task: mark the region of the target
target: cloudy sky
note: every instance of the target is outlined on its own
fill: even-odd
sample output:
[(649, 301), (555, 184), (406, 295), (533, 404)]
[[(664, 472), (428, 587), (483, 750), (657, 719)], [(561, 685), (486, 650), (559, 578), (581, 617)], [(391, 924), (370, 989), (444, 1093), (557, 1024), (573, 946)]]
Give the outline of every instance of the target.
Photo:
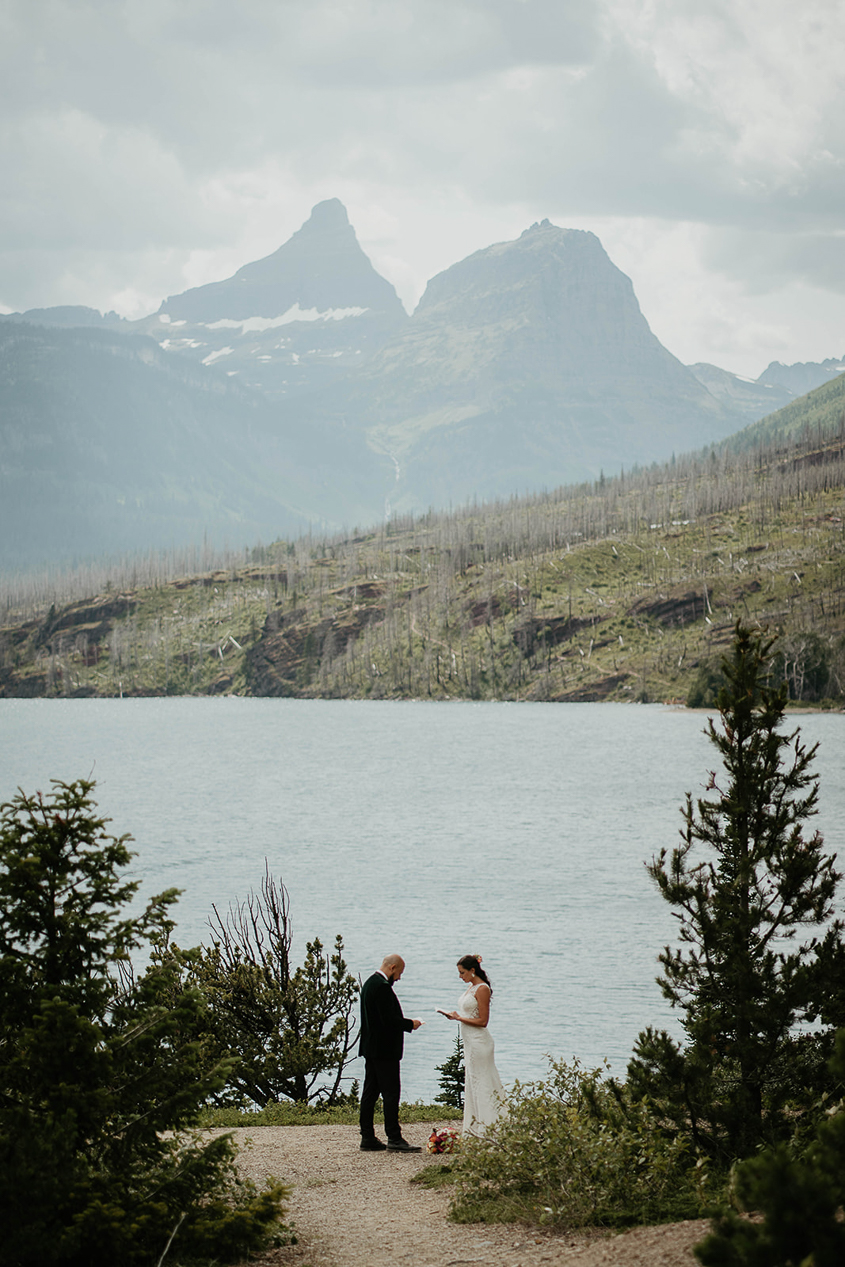
[(774, 359), (789, 363), (845, 354), (845, 0), (490, 0), (0, 0), (0, 311), (77, 302), (136, 318), (156, 309), (163, 297), (220, 277), (280, 246), (324, 197), (342, 198), (364, 249), (411, 309), (432, 275), (490, 242), (512, 238), (537, 219), (596, 232), (615, 263), (632, 278), (644, 314), (663, 343), (686, 363), (703, 360), (755, 377)]

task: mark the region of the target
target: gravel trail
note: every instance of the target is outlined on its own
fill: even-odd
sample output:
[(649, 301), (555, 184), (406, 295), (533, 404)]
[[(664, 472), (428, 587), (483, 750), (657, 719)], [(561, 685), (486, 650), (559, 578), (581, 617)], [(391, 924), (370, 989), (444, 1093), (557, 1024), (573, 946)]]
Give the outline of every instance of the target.
[[(357, 1128), (348, 1126), (238, 1128), (232, 1132), (241, 1148), (241, 1170), (259, 1182), (273, 1174), (293, 1187), (287, 1215), (299, 1240), (295, 1246), (275, 1250), (252, 1262), (259, 1267), (382, 1267), (405, 1262), (427, 1267), (463, 1267), (470, 1264), (488, 1264), (492, 1267), (534, 1267), (570, 1264), (580, 1267), (695, 1267), (692, 1247), (708, 1229), (705, 1221), (641, 1228), (613, 1237), (600, 1232), (557, 1233), (518, 1225), (452, 1224), (447, 1219), (448, 1190), (430, 1190), (408, 1183), (411, 1176), (434, 1159), (427, 1154), (361, 1153)], [(403, 1129), (407, 1140), (424, 1147), (432, 1125), (408, 1125)]]

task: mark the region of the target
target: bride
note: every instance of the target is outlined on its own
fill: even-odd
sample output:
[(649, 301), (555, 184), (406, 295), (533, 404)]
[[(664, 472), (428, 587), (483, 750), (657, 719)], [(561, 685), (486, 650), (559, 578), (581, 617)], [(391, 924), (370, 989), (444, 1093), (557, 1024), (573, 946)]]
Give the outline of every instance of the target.
[(465, 1081), (463, 1129), (465, 1134), (480, 1136), (500, 1115), (504, 1088), (494, 1061), (494, 1041), (487, 1027), (489, 1018), (492, 991), (488, 976), (481, 966), (481, 956), (466, 955), (457, 962), (458, 973), (467, 988), (458, 1001), (457, 1010), (444, 1014), (450, 1019), (460, 1021), (465, 1063)]

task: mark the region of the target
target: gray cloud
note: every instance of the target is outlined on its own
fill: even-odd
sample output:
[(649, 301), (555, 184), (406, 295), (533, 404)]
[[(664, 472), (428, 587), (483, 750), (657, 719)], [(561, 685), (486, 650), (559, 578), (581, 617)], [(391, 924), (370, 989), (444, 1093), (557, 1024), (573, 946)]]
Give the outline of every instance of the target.
[[(845, 295), (845, 229), (833, 233), (815, 232), (750, 232), (735, 228), (711, 232), (705, 256), (708, 264), (726, 275), (742, 277), (749, 292), (760, 295), (770, 290), (796, 282), (815, 289)], [(841, 335), (845, 339), (845, 324)]]

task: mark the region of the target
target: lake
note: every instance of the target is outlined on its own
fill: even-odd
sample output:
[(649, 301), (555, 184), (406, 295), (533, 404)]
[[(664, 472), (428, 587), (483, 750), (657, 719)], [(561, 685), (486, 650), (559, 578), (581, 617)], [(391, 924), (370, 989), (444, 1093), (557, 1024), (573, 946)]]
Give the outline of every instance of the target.
[[(676, 843), (684, 793), (699, 794), (718, 755), (703, 734), (706, 715), (658, 706), (389, 702), (182, 698), (114, 700), (0, 700), (0, 797), (47, 787), (49, 779), (95, 778), (97, 803), (116, 833), (134, 836), (133, 872), (146, 896), (174, 885), (185, 891), (176, 910), (180, 945), (204, 940), (212, 902), (222, 907), (260, 885), (265, 861), (289, 890), (298, 963), (306, 940), (343, 934), (350, 969), (366, 977), (388, 951), (403, 953), (408, 965), (398, 990), (406, 1015), (422, 1017), (426, 1026), (406, 1039), (403, 1096), (430, 1100), (438, 1090), (437, 1067), (453, 1052), (454, 1024), (434, 1014), (436, 1007), (452, 1007), (462, 990), (454, 964), (462, 953), (481, 953), (494, 988), (491, 1025), (503, 1081), (542, 1077), (548, 1054), (593, 1065), (605, 1058), (622, 1074), (638, 1031), (650, 1023), (681, 1032), (655, 982), (658, 952), (674, 936), (675, 920), (649, 881), (643, 865), (659, 848)], [(820, 812), (815, 822), (831, 850), (845, 856), (844, 715), (807, 714), (791, 719), (807, 741), (819, 741)]]

